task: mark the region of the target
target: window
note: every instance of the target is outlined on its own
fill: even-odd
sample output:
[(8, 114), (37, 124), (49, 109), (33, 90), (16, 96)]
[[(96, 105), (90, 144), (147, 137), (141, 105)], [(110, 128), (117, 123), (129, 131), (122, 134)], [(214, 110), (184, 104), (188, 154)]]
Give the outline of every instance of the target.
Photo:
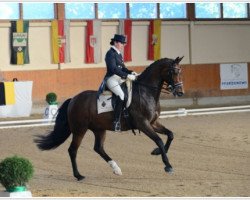
[(54, 4), (52, 3), (23, 3), (23, 19), (53, 19), (54, 17)]
[(113, 19), (126, 18), (126, 3), (98, 3), (98, 18), (103, 19)]
[(178, 18), (187, 18), (186, 8), (186, 4), (184, 3), (160, 3), (160, 18), (167, 18), (171, 19)]
[(219, 18), (221, 17), (220, 10), (220, 3), (195, 3), (195, 18)]
[(144, 18), (144, 19), (146, 18), (150, 19), (153, 18), (157, 18), (157, 12), (156, 3), (129, 3), (130, 11), (130, 18), (135, 18), (139, 19)]
[(247, 18), (247, 3), (223, 3), (223, 17), (226, 18)]
[(65, 3), (65, 18), (68, 19), (94, 19), (95, 17), (95, 8), (94, 3)]
[[(222, 18), (223, 15), (223, 18), (233, 18), (237, 19), (246, 18), (248, 17), (248, 4), (246, 3), (195, 3), (195, 17), (198, 18)], [(223, 9), (223, 10), (221, 14), (221, 6)]]
[(4, 3), (0, 2), (0, 19), (19, 19), (19, 4), (17, 3)]

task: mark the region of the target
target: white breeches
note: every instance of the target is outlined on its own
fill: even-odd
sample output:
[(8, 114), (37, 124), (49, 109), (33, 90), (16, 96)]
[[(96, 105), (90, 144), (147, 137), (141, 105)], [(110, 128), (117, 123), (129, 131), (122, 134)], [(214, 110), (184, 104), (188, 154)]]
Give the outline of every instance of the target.
[(124, 94), (120, 86), (120, 84), (121, 84), (126, 81), (124, 80), (120, 77), (116, 75), (111, 76), (107, 81), (107, 84), (106, 84), (109, 89), (115, 94), (120, 97), (121, 100), (124, 100)]

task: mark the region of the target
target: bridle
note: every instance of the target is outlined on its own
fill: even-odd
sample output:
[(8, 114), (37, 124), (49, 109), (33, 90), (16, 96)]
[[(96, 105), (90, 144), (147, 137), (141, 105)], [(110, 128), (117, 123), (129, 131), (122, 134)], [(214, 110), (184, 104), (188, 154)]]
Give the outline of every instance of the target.
[(167, 80), (169, 81), (164, 81), (163, 86), (163, 91), (161, 92), (166, 93), (168, 94), (173, 93), (174, 96), (181, 96), (184, 94), (181, 92), (179, 92), (179, 89), (183, 87), (183, 82), (179, 82), (175, 83), (174, 79), (174, 75), (178, 76), (181, 72), (181, 68), (175, 65), (175, 66), (172, 67), (168, 69), (167, 74)]

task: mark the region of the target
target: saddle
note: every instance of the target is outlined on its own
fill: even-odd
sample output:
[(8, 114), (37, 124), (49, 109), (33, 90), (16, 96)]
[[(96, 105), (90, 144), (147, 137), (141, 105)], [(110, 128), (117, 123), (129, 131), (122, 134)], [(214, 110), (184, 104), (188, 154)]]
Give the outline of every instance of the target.
[[(98, 91), (97, 100), (97, 111), (99, 115), (101, 113), (113, 111), (116, 104), (116, 101), (118, 97), (105, 87), (105, 82), (103, 81)], [(124, 94), (124, 100), (127, 108), (130, 106), (132, 98), (132, 83), (129, 79), (121, 84), (121, 89), (123, 90)]]

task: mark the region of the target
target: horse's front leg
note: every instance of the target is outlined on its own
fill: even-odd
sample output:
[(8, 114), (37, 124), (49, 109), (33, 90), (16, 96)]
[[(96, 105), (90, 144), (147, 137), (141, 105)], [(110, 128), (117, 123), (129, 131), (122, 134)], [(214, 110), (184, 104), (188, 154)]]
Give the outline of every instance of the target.
[(170, 164), (167, 156), (166, 153), (164, 144), (162, 140), (157, 134), (154, 130), (154, 129), (149, 122), (144, 120), (141, 124), (139, 129), (143, 132), (150, 138), (155, 142), (159, 149), (160, 153), (162, 157), (162, 161), (164, 162), (165, 166), (165, 171), (169, 173), (173, 172), (172, 166)]
[[(164, 147), (166, 152), (167, 153), (171, 144), (172, 140), (173, 142), (174, 137), (173, 132), (166, 128), (161, 124), (157, 121), (155, 121), (153, 125), (152, 123), (152, 126), (155, 132), (162, 134), (167, 135), (167, 139), (166, 143)], [(151, 153), (153, 155), (157, 155), (161, 154), (160, 150), (159, 148), (155, 148)]]

